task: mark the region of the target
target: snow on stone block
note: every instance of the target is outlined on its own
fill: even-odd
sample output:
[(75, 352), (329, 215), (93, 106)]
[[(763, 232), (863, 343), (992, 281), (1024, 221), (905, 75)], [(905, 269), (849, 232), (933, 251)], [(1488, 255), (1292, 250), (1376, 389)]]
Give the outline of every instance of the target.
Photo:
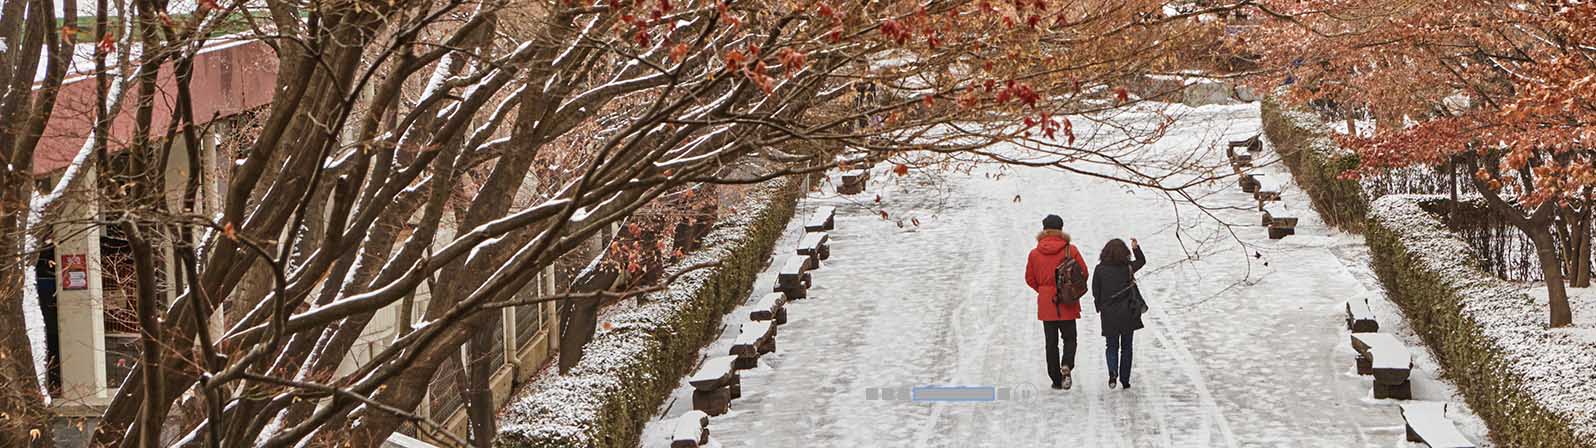
[(777, 285), (782, 288), (793, 288), (800, 287), (807, 288), (809, 281), (807, 257), (795, 257), (788, 258), (783, 266), (778, 272)]
[(1259, 187), (1259, 183), (1257, 179), (1258, 175), (1250, 173), (1238, 173), (1238, 185), (1244, 193), (1252, 194), (1257, 192)]
[(1262, 209), (1262, 221), (1268, 230), (1268, 235), (1270, 239), (1281, 239), (1287, 236), (1295, 234), (1295, 229), (1298, 218), (1290, 215), (1283, 211), (1283, 209), (1277, 206), (1264, 206)]
[(1405, 345), (1391, 334), (1383, 333), (1355, 333), (1353, 337), (1353, 346), (1361, 354), (1369, 359), (1377, 383), (1387, 385), (1398, 385), (1407, 381), (1412, 367), (1412, 358), (1411, 353)]
[(764, 295), (755, 305), (749, 316), (750, 320), (755, 321), (766, 321), (775, 320), (778, 325), (785, 323), (785, 310), (784, 306), (786, 301), (784, 294), (775, 292)]
[(805, 232), (821, 232), (834, 230), (834, 223), (835, 207), (831, 206), (823, 206), (816, 209), (805, 224)]
[(1274, 176), (1256, 175), (1255, 178), (1259, 184), (1258, 191), (1254, 193), (1254, 197), (1260, 204), (1260, 209), (1264, 207), (1264, 203), (1281, 200), (1280, 192), (1281, 190), (1281, 180)]
[(1374, 333), (1379, 331), (1379, 324), (1373, 312), (1368, 303), (1367, 297), (1359, 297), (1349, 300), (1346, 304), (1346, 321), (1349, 331), (1356, 333)]
[(1472, 448), (1476, 445), (1469, 441), (1445, 415), (1447, 403), (1426, 401), (1401, 404), (1401, 413), (1406, 425), (1407, 440), (1411, 442), (1422, 442), (1433, 448)]
[(732, 366), (736, 356), (721, 356), (708, 359), (702, 363), (696, 373), (690, 377), (688, 381), (696, 390), (705, 391), (711, 391), (730, 385), (737, 380), (737, 374)]
[(1262, 147), (1260, 135), (1255, 134), (1253, 136), (1243, 140), (1235, 141), (1229, 141), (1228, 148), (1241, 148), (1248, 152), (1258, 152), (1262, 150)]
[(1294, 229), (1298, 222), (1298, 217), (1292, 215), (1279, 206), (1269, 205), (1262, 210), (1262, 224), (1271, 228), (1281, 228)]
[(757, 321), (742, 324), (739, 334), (730, 350), (729, 354), (735, 355), (739, 358), (757, 358), (760, 354), (769, 352), (765, 348), (770, 345), (776, 334), (776, 327), (772, 321)]
[(673, 430), (671, 448), (696, 448), (708, 444), (709, 430), (708, 432), (709, 415), (701, 411), (692, 410), (677, 418)]
[(811, 232), (802, 237), (798, 245), (797, 253), (801, 255), (817, 255), (820, 251), (821, 247), (829, 244), (829, 233), (823, 232)]
[(857, 194), (863, 192), (870, 177), (869, 171), (864, 170), (852, 170), (841, 174), (841, 182), (837, 190), (838, 194), (848, 195)]
[(829, 250), (827, 247), (829, 240), (829, 234), (824, 232), (814, 232), (812, 233), (807, 233), (801, 239), (796, 250), (797, 254), (805, 258), (806, 262), (805, 268), (809, 270), (819, 269), (823, 254), (829, 255)]
[(1229, 155), (1229, 160), (1234, 169), (1239, 170), (1252, 166), (1253, 158), (1251, 154), (1244, 152), (1234, 152)]

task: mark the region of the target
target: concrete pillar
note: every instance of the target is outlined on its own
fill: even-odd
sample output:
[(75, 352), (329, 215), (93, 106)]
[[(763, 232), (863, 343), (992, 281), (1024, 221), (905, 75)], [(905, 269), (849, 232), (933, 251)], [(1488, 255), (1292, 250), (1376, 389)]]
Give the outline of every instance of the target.
[(101, 228), (92, 224), (97, 214), (96, 195), (92, 193), (96, 175), (95, 170), (86, 170), (78, 181), (78, 187), (60, 199), (62, 221), (54, 225), (53, 232), (56, 238), (57, 292), (62, 392), (61, 399), (67, 402), (94, 405), (108, 401), (106, 372), (104, 306), (101, 275), (100, 248)]

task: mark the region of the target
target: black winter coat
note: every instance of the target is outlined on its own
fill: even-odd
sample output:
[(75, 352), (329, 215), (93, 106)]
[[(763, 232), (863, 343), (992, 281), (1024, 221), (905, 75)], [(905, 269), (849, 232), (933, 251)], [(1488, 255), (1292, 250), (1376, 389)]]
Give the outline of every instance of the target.
[(1108, 336), (1136, 330), (1143, 327), (1141, 316), (1132, 304), (1132, 298), (1141, 294), (1139, 289), (1131, 287), (1132, 273), (1141, 269), (1146, 263), (1145, 257), (1140, 248), (1133, 248), (1133, 258), (1129, 264), (1113, 263), (1100, 263), (1095, 269), (1092, 275), (1092, 292), (1094, 299), (1094, 304), (1100, 315), (1103, 335)]

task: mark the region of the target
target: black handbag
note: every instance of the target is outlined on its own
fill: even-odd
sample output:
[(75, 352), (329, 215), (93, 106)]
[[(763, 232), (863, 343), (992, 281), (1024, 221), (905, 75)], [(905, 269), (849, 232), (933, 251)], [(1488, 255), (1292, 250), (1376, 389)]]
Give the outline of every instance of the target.
[(1135, 270), (1127, 266), (1130, 281), (1128, 286), (1113, 296), (1117, 298), (1127, 293), (1131, 295), (1125, 301), (1126, 306), (1130, 307), (1134, 320), (1134, 329), (1140, 329), (1144, 327), (1142, 316), (1150, 309), (1136, 282), (1134, 274)]

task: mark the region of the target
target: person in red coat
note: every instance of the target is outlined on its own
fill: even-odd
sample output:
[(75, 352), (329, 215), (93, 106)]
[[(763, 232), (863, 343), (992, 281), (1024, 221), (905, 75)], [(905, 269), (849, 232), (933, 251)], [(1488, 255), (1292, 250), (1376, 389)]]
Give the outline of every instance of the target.
[[(1055, 293), (1055, 269), (1067, 259), (1078, 264), (1082, 273), (1089, 272), (1086, 262), (1071, 241), (1070, 236), (1062, 230), (1063, 219), (1055, 215), (1049, 215), (1043, 219), (1043, 231), (1037, 235), (1037, 245), (1029, 254), (1025, 275), (1027, 285), (1037, 293), (1036, 300), (1039, 320), (1042, 321), (1046, 345), (1047, 371), (1054, 389), (1069, 389), (1072, 384), (1071, 373), (1073, 369), (1077, 345), (1076, 321), (1081, 315), (1080, 303), (1055, 304), (1053, 300)], [(1061, 360), (1059, 343), (1062, 338), (1063, 351)]]

